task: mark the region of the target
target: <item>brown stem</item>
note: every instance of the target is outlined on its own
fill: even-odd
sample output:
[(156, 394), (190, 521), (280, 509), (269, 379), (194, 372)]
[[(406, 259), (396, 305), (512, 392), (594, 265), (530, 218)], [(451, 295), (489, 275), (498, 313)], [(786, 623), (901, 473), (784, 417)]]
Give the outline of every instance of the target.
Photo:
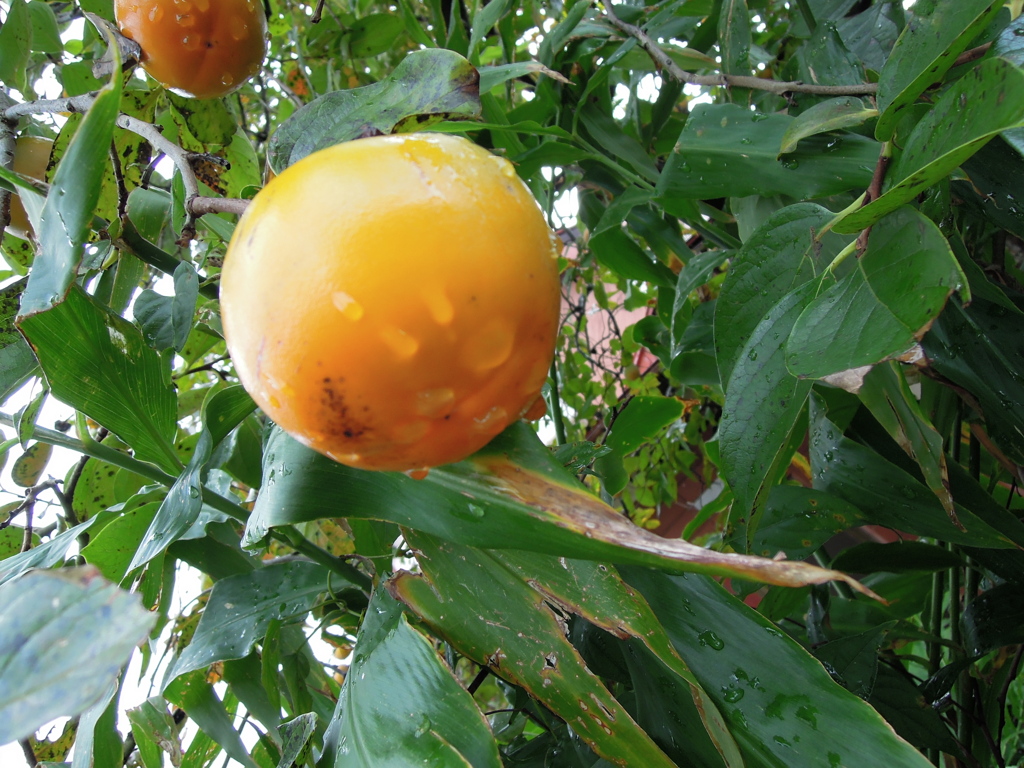
[[(888, 153), (883, 151), (876, 164), (871, 181), (864, 196), (862, 207), (867, 205), (881, 195), (881, 190), (888, 167), (891, 161), (891, 157)], [(863, 253), (867, 248), (867, 244), (871, 229), (870, 225), (862, 231), (858, 237), (856, 248), (859, 253)]]
[(808, 84), (798, 81), (780, 81), (750, 76), (721, 74), (717, 75), (697, 75), (683, 71), (660, 47), (651, 37), (639, 27), (625, 22), (616, 16), (610, 2), (604, 4), (607, 19), (614, 26), (628, 35), (635, 38), (659, 68), (669, 73), (673, 78), (682, 83), (707, 87), (745, 88), (770, 92), (779, 95), (790, 93), (802, 93), (833, 96), (848, 95), (871, 95), (877, 91), (877, 84), (870, 84), (831, 86)]
[(324, 8), (325, 0), (318, 0), (315, 10), (312, 17), (311, 17), (310, 21), (315, 24), (320, 22), (322, 17), (322, 13)]
[(952, 66), (955, 67), (970, 63), (980, 58), (986, 54), (993, 44), (991, 41), (963, 52), (954, 62)]

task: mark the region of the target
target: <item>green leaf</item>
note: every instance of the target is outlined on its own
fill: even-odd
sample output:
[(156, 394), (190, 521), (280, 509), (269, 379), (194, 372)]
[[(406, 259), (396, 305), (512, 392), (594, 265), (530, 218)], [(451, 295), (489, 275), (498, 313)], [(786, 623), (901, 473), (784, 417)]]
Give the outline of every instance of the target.
[[(27, 8), (30, 13), (32, 26), (31, 39), (31, 49), (38, 52), (52, 54), (63, 54), (64, 47), (60, 38), (60, 34), (55, 14), (49, 4), (40, 0), (33, 0), (27, 3)], [(0, 40), (0, 49), (2, 49), (4, 41)]]
[(887, 172), (881, 197), (852, 213), (836, 225), (836, 231), (850, 233), (863, 229), (913, 199), (926, 189), (934, 185), (967, 160), (985, 144), (1002, 131), (1020, 126), (1024, 119), (1024, 71), (1004, 59), (992, 58), (983, 61), (950, 86), (917, 124)]
[(926, 333), (952, 293), (967, 284), (947, 242), (936, 225), (916, 211), (907, 206), (881, 220), (872, 228), (866, 251), (856, 262), (856, 268), (840, 281), (821, 293), (803, 312), (792, 331), (787, 344), (787, 364), (794, 374), (801, 377), (819, 378), (895, 358), (908, 352)]
[[(819, 490), (791, 485), (779, 485), (770, 489), (760, 524), (753, 534), (749, 549), (752, 553), (772, 558), (781, 551), (792, 561), (807, 558), (836, 534), (866, 523), (867, 519), (859, 509), (848, 502)], [(852, 573), (858, 569), (843, 569)]]
[[(171, 682), (164, 690), (164, 697), (188, 713), (190, 719), (194, 721), (203, 735), (213, 740), (216, 746), (215, 755), (221, 750), (247, 768), (261, 768), (250, 756), (233, 724), (224, 704), (217, 696), (211, 684), (206, 682), (204, 673), (196, 671), (186, 676), (179, 677)], [(189, 748), (190, 753), (196, 748), (198, 739), (194, 739)], [(209, 764), (204, 761), (202, 765)]]
[(36, 370), (38, 364), (31, 348), (19, 332), (15, 324), (22, 293), (28, 280), (23, 278), (12, 282), (0, 289), (0, 402), (4, 401), (15, 390)]
[(24, 91), (26, 83), (25, 73), (30, 57), (32, 42), (32, 18), (27, 4), (22, 0), (11, 0), (8, 6), (8, 13), (4, 23), (0, 30), (0, 80)]
[(598, 262), (623, 278), (665, 286), (672, 286), (677, 279), (669, 268), (653, 258), (620, 226), (595, 235), (590, 239), (588, 245)]
[(290, 768), (294, 765), (303, 765), (312, 758), (313, 744), (311, 740), (315, 732), (318, 718), (315, 712), (310, 712), (298, 716), (282, 724), (281, 729), (283, 740), (280, 761), (277, 768)]
[(974, 504), (973, 512), (957, 504), (956, 512), (963, 529), (954, 524), (936, 497), (925, 485), (869, 448), (844, 437), (839, 429), (816, 406), (811, 409), (810, 458), (815, 487), (852, 504), (862, 511), (868, 523), (883, 526), (913, 534), (976, 547), (1011, 548), (1024, 545), (1024, 528), (1011, 513), (998, 507), (986, 509)]
[(876, 366), (865, 378), (859, 394), (862, 401), (891, 436), (910, 457), (914, 458), (925, 480), (950, 515), (955, 515), (953, 501), (950, 494), (942, 437), (928, 420), (918, 400), (912, 393), (900, 367), (893, 363)]
[[(625, 579), (642, 593), (655, 611), (677, 649), (723, 714), (748, 763), (796, 767), (830, 765), (859, 768), (891, 767), (928, 768), (927, 759), (895, 735), (874, 709), (835, 683), (816, 660), (772, 624), (709, 579), (694, 575), (670, 575), (630, 566), (621, 570)], [(835, 739), (838, 733), (848, 734), (849, 738)]]
[(481, 94), (486, 94), (499, 85), (509, 80), (523, 77), (530, 74), (541, 74), (566, 83), (571, 82), (558, 72), (550, 69), (536, 61), (523, 61), (500, 65), (479, 67), (479, 89)]
[(954, 300), (924, 338), (923, 348), (930, 365), (943, 376), (971, 393), (979, 403), (987, 431), (1014, 462), (1024, 462), (1024, 414), (1020, 406), (1024, 399), (1024, 384), (1020, 381), (1018, 361), (1024, 353), (1024, 320), (1018, 313), (998, 304), (976, 297), (967, 308)]
[[(115, 680), (137, 644), (145, 638), (156, 618), (143, 608), (138, 597), (119, 590), (101, 578), (95, 569), (86, 567), (49, 572), (33, 572), (0, 587), (0, 612), (4, 614), (0, 635), (0, 744), (24, 738), (54, 717), (78, 715), (98, 701)], [(88, 649), (88, 663), (82, 663), (83, 649)]]
[(660, 196), (704, 199), (782, 194), (798, 198), (822, 197), (869, 185), (881, 147), (875, 142), (855, 134), (807, 137), (781, 161), (777, 158), (783, 138), (796, 118), (783, 115), (754, 112), (734, 104), (699, 105), (694, 108), (662, 172), (657, 187)]
[[(40, 245), (22, 300), (20, 315), (23, 320), (52, 308), (64, 300), (76, 277), (101, 191), (104, 174), (108, 164), (115, 119), (119, 113), (121, 101), (121, 79), (116, 75), (99, 93), (75, 132), (56, 169), (41, 215), (37, 235)], [(115, 73), (120, 71), (119, 60), (115, 66)]]
[(829, 99), (814, 105), (796, 117), (786, 130), (779, 151), (779, 155), (794, 151), (799, 141), (810, 136), (860, 125), (867, 120), (877, 116), (878, 112), (859, 98), (846, 96)]
[(53, 445), (37, 442), (29, 446), (14, 463), (11, 468), (11, 479), (16, 485), (26, 488), (35, 486), (44, 472), (52, 454)]
[(181, 654), (169, 679), (174, 679), (190, 672), (204, 668), (217, 661), (243, 658), (251, 652), (257, 641), (263, 637), (270, 621), (301, 621), (312, 608), (318, 595), (327, 589), (327, 571), (321, 565), (300, 561), (265, 566), (248, 573), (222, 579), (215, 584), (208, 603), (191, 642)]
[(790, 445), (790, 437), (802, 412), (811, 384), (792, 375), (787, 368), (784, 347), (792, 327), (814, 295), (816, 284), (811, 282), (796, 289), (780, 301), (755, 328), (739, 357), (728, 383), (725, 402), (718, 432), (721, 455), (720, 469), (736, 498), (736, 518), (746, 520), (746, 549), (750, 549), (751, 537), (756, 532), (769, 493), (789, 464), (793, 449)]
[(398, 604), (382, 590), (377, 590), (357, 637), (354, 656), (341, 693), (332, 727), (333, 755), (330, 765), (357, 768), (391, 765), (424, 765), (444, 767), (499, 768), (502, 764), (492, 735), (480, 709), (440, 658), (427, 638), (409, 625)]
[(142, 291), (136, 299), (133, 310), (135, 319), (140, 326), (148, 344), (158, 351), (173, 348), (179, 353), (183, 348), (193, 327), (193, 318), (198, 297), (199, 281), (195, 268), (188, 262), (182, 260), (174, 270), (174, 295), (170, 297), (163, 296), (152, 290)]
[(827, 643), (814, 649), (814, 655), (825, 667), (834, 680), (859, 697), (866, 700), (870, 697), (876, 680), (879, 664), (878, 653), (887, 633), (895, 626), (896, 622), (892, 621), (860, 634), (846, 636)]
[(957, 58), (986, 26), (1001, 7), (1001, 3), (990, 0), (963, 0), (959, 2), (929, 2), (914, 8), (914, 12), (896, 43), (880, 74), (877, 99), (880, 116), (875, 133), (878, 140), (887, 140), (891, 138), (901, 111), (914, 102), (931, 85), (941, 79)]
[(597, 459), (594, 466), (596, 473), (602, 477), (607, 493), (614, 495), (620, 493), (628, 483), (628, 476), (623, 466), (623, 459), (659, 434), (664, 429), (679, 419), (683, 411), (683, 404), (679, 399), (653, 396), (638, 396), (632, 398), (617, 416), (605, 441), (605, 446), (611, 449), (610, 453)]
[(154, 463), (166, 469), (177, 471), (177, 460), (170, 445), (175, 433), (176, 401), (161, 360), (146, 344), (137, 328), (98, 303), (78, 287), (72, 287), (64, 301), (50, 309), (20, 318), (19, 325), (32, 344), (54, 396), (86, 414), (116, 434), (134, 450), (137, 458)]
[(303, 446), (278, 429), (271, 433), (265, 449), (264, 485), (246, 526), (242, 546), (252, 546), (264, 538), (270, 528), (332, 516), (341, 508), (348, 518), (386, 520), (456, 542), (483, 548), (516, 548), (582, 559), (634, 563), (670, 569), (730, 575), (793, 586), (849, 577), (802, 563), (781, 562), (716, 552), (678, 540), (667, 540), (636, 526), (592, 495), (554, 459), (529, 427), (520, 422), (507, 429), (485, 448), (466, 461), (431, 470), (426, 479), (416, 481), (400, 473), (360, 471), (338, 464)]
[(8, 557), (0, 562), (0, 586), (20, 575), (33, 569), (45, 569), (62, 562), (72, 545), (76, 544), (78, 536), (87, 531), (94, 523), (103, 518), (97, 517), (54, 536), (43, 543), (25, 552)]
[(751, 41), (750, 16), (745, 0), (723, 0), (718, 21), (718, 35), (721, 54), (721, 69), (724, 74), (749, 75), (751, 70), (750, 55)]
[(120, 582), (128, 572), (128, 567), (160, 505), (155, 501), (130, 510), (107, 524), (82, 550), (81, 554), (89, 564), (97, 567), (104, 577), (115, 582)]
[(230, 144), (237, 129), (235, 119), (221, 99), (196, 99), (169, 92), (167, 96), (170, 108), (169, 113), (171, 118), (178, 127), (181, 139), (188, 149), (203, 151), (207, 145), (224, 146)]
[(848, 240), (829, 233), (819, 238), (819, 234), (834, 217), (826, 208), (810, 203), (802, 203), (782, 209), (771, 216), (731, 258), (730, 269), (715, 308), (714, 333), (717, 361), (722, 381), (728, 383), (735, 365), (754, 330), (771, 308), (794, 289), (819, 276), (831, 258), (843, 248)]
[(941, 546), (917, 541), (906, 541), (902, 540), (888, 544), (868, 542), (844, 550), (835, 557), (832, 565), (847, 571), (859, 573), (874, 573), (879, 572), (902, 573), (914, 571), (924, 571), (933, 572), (963, 566), (963, 559), (954, 552)]
[(961, 619), (966, 650), (973, 656), (979, 656), (1002, 647), (1024, 642), (1024, 596), (1017, 584), (1007, 583), (995, 586), (978, 596), (966, 606)]
[(879, 665), (878, 673), (869, 703), (890, 723), (899, 735), (921, 749), (935, 749), (952, 754), (958, 754), (958, 746), (947, 726), (938, 713), (924, 698), (919, 688), (907, 677), (886, 665)]
[(481, 7), (473, 17), (468, 58), (473, 59), (481, 42), (489, 32), (510, 9), (512, 5), (511, 0), (491, 0)]
[(594, 142), (611, 157), (628, 165), (642, 177), (651, 181), (656, 181), (659, 175), (657, 166), (642, 145), (625, 131), (613, 117), (593, 105), (588, 104), (579, 113), (580, 121)]
[(392, 13), (374, 13), (357, 20), (348, 28), (349, 38), (349, 50), (354, 58), (370, 58), (378, 55), (392, 48), (405, 27), (402, 18)]
[(567, 639), (554, 611), (545, 604), (543, 595), (504, 569), (485, 552), (448, 543), (419, 532), (407, 531), (407, 540), (416, 551), (424, 576), (400, 573), (389, 583), (389, 591), (410, 607), (463, 654), (541, 699), (552, 712), (564, 719), (589, 746), (605, 758), (620, 765), (673, 766), (585, 664)]
[(161, 697), (153, 697), (139, 705), (126, 711), (145, 768), (163, 768), (163, 753), (168, 753), (172, 765), (180, 765), (182, 753), (179, 731), (173, 717), (166, 709), (166, 704)]
[(472, 118), (480, 114), (478, 72), (465, 59), (452, 51), (441, 49), (429, 49), (410, 53), (389, 76), (372, 85), (329, 93), (308, 104), (283, 123), (271, 139), (268, 156), (274, 170), (279, 172), (311, 153), (335, 144), (358, 138), (370, 129), (390, 134), (402, 120), (419, 116)]
[(30, 402), (22, 408), (15, 414), (14, 425), (17, 431), (18, 440), (23, 448), (27, 448), (30, 438), (34, 431), (39, 412), (46, 400), (49, 391), (44, 386), (34, 395)]

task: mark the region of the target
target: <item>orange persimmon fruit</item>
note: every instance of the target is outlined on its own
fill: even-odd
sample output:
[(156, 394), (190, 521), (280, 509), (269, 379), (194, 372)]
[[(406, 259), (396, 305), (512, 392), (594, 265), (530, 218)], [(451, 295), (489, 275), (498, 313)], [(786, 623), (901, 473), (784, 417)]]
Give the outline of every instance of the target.
[(440, 134), (401, 134), (356, 140), (317, 151), (283, 171), (256, 195), (237, 225), (228, 249), (221, 280), (222, 317), (228, 347), (241, 382), (267, 414), (298, 441), (346, 465), (377, 470), (417, 471), (464, 459), (529, 411), (539, 416), (538, 400), (553, 357), (560, 312), (560, 284), (552, 234), (536, 201), (509, 162), (464, 139)]
[(157, 81), (176, 92), (198, 98), (215, 98), (232, 92), (259, 71), (266, 53), (267, 41), (267, 23), (260, 0), (115, 0), (115, 16), (122, 34), (138, 43), (142, 51), (141, 65)]

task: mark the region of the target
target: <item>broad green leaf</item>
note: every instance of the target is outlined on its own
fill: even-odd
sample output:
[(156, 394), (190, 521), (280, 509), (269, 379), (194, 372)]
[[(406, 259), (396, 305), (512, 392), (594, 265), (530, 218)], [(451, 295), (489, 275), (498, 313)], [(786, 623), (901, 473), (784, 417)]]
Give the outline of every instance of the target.
[(198, 297), (199, 279), (195, 269), (189, 262), (181, 261), (174, 271), (174, 295), (170, 297), (160, 295), (152, 290), (142, 291), (136, 299), (133, 309), (134, 317), (150, 346), (159, 351), (171, 348), (181, 352), (193, 327), (193, 318)]
[(606, 492), (613, 495), (620, 493), (628, 483), (628, 476), (623, 466), (623, 459), (659, 434), (662, 430), (679, 419), (683, 411), (683, 404), (679, 399), (654, 396), (636, 396), (629, 401), (613, 422), (605, 444), (612, 452), (595, 460), (595, 471), (603, 478)]
[[(31, 37), (31, 49), (38, 52), (52, 54), (61, 54), (64, 49), (55, 14), (49, 4), (40, 0), (32, 0), (26, 4), (31, 17), (32, 30)], [(4, 41), (0, 41), (1, 48)]]
[[(143, 608), (138, 597), (123, 592), (101, 578), (95, 569), (86, 567), (49, 572), (33, 572), (0, 587), (0, 609), (5, 619), (0, 625), (0, 744), (27, 737), (39, 727), (56, 717), (77, 715), (91, 706), (106, 692), (138, 643), (144, 639), (156, 618)], [(88, 663), (83, 663), (83, 649), (88, 650)]]
[(912, 393), (900, 367), (893, 363), (876, 366), (865, 378), (859, 394), (861, 400), (879, 422), (907, 454), (915, 459), (929, 488), (934, 492), (948, 513), (954, 515), (953, 500), (949, 492), (947, 470), (942, 438), (927, 418), (918, 400)]
[(829, 233), (823, 236), (818, 235), (834, 217), (827, 209), (811, 203), (801, 203), (781, 210), (771, 216), (731, 258), (730, 269), (715, 307), (714, 336), (719, 370), (722, 382), (728, 382), (734, 367), (751, 335), (768, 311), (795, 288), (819, 276), (832, 257), (844, 247), (848, 240)]
[(895, 358), (909, 351), (923, 336), (941, 312), (949, 296), (967, 283), (947, 242), (936, 225), (908, 206), (883, 219), (872, 228), (866, 251), (856, 262), (856, 268), (840, 281), (821, 293), (804, 311), (796, 323), (787, 343), (787, 365), (799, 377), (819, 378)]
[(128, 567), (135, 553), (160, 505), (155, 501), (131, 510), (111, 521), (82, 549), (82, 555), (89, 564), (97, 567), (104, 577), (115, 582), (120, 582), (128, 572)]
[(670, 329), (672, 341), (672, 356), (676, 357), (682, 349), (682, 338), (687, 326), (682, 323), (681, 314), (688, 305), (688, 295), (708, 281), (715, 269), (719, 267), (726, 258), (726, 254), (721, 251), (712, 250), (694, 256), (679, 273), (674, 290), (671, 325)]
[(203, 408), (203, 426), (210, 431), (212, 445), (216, 447), (250, 414), (256, 409), (256, 404), (241, 385), (233, 385), (217, 391), (205, 401)]
[(932, 491), (912, 476), (867, 447), (844, 437), (839, 429), (822, 414), (820, 408), (812, 406), (810, 457), (814, 487), (846, 501), (861, 510), (867, 522), (914, 534), (976, 547), (1011, 548), (1024, 545), (1024, 526), (1007, 510), (980, 508), (977, 504), (972, 512), (957, 503), (956, 512), (962, 528), (954, 524)]
[(426, 479), (416, 481), (400, 473), (359, 471), (334, 462), (305, 447), (278, 429), (270, 435), (266, 448), (265, 483), (247, 524), (242, 546), (252, 546), (264, 538), (270, 528), (333, 516), (386, 520), (458, 543), (489, 549), (515, 548), (581, 559), (634, 563), (670, 569), (720, 574), (794, 586), (849, 577), (802, 563), (790, 563), (716, 552), (678, 540), (667, 540), (636, 526), (585, 490), (551, 455), (528, 426), (518, 422), (467, 461), (431, 470)]
[(649, 601), (676, 648), (723, 714), (748, 763), (798, 768), (827, 765), (849, 768), (876, 768), (882, 764), (891, 768), (927, 768), (930, 764), (925, 757), (901, 740), (871, 707), (835, 683), (818, 661), (772, 624), (708, 578), (695, 575), (669, 575), (646, 569), (631, 567), (622, 569), (624, 578)]
[[(206, 681), (204, 673), (196, 671), (190, 674), (173, 680), (164, 690), (164, 697), (188, 713), (190, 719), (194, 721), (200, 730), (200, 734), (214, 740), (214, 755), (221, 750), (247, 768), (261, 768), (250, 756), (233, 724), (231, 716), (226, 709), (224, 702), (219, 699), (211, 684)], [(200, 739), (194, 739), (189, 748), (189, 752), (196, 748)], [(187, 758), (181, 765), (187, 765)], [(209, 764), (204, 761), (202, 765)]]
[(507, 680), (525, 688), (568, 724), (597, 753), (618, 765), (674, 766), (584, 663), (567, 639), (554, 611), (545, 604), (543, 595), (502, 567), (485, 552), (439, 540), (418, 531), (406, 531), (407, 540), (415, 550), (424, 576), (401, 572), (389, 583), (389, 591), (408, 606), (462, 653)]
[(349, 90), (334, 91), (318, 98), (295, 113), (275, 132), (269, 147), (269, 160), (275, 171), (279, 172), (311, 153), (335, 144), (358, 138), (368, 129), (389, 133), (403, 120), (420, 116), (443, 120), (452, 117), (472, 118), (480, 115), (478, 73), (464, 58), (451, 51), (440, 49), (429, 49), (410, 53), (389, 76), (371, 85)]
[(901, 737), (921, 749), (935, 749), (952, 754), (958, 754), (957, 744), (948, 727), (939, 714), (924, 697), (921, 691), (908, 677), (886, 665), (879, 665), (878, 672), (869, 702), (892, 726)]
[[(63, 302), (76, 277), (101, 191), (105, 171), (109, 162), (110, 145), (114, 135), (114, 123), (121, 106), (121, 78), (115, 76), (99, 93), (75, 132), (56, 169), (41, 215), (37, 235), (40, 245), (22, 300), (20, 314), (22, 321), (50, 309)], [(115, 72), (120, 72), (120, 63), (116, 61)]]
[(170, 444), (175, 432), (176, 401), (161, 361), (145, 343), (137, 328), (98, 303), (79, 288), (73, 286), (64, 301), (49, 310), (20, 318), (19, 325), (33, 346), (53, 395), (62, 401), (85, 413), (117, 435), (133, 449), (137, 458), (176, 472), (177, 462)]
[(754, 112), (734, 104), (700, 105), (694, 108), (656, 185), (660, 196), (666, 198), (708, 198), (782, 194), (798, 198), (822, 197), (869, 185), (881, 146), (875, 142), (855, 134), (832, 136), (815, 135), (803, 139), (797, 148), (780, 160), (778, 156), (783, 138), (796, 118), (783, 115)]
[(722, 0), (718, 23), (719, 48), (721, 52), (721, 69), (724, 74), (749, 75), (751, 70), (750, 49), (752, 44), (750, 24), (750, 14), (745, 0)]
[[(848, 502), (821, 491), (794, 485), (779, 485), (770, 489), (761, 521), (753, 535), (749, 548), (752, 553), (771, 558), (782, 552), (791, 560), (799, 560), (810, 556), (837, 533), (861, 526), (867, 522), (865, 515), (855, 506)], [(857, 569), (846, 569), (853, 572)]]
[(281, 729), (283, 740), (279, 768), (289, 768), (293, 765), (303, 765), (312, 758), (313, 744), (311, 740), (315, 732), (318, 718), (315, 712), (310, 712), (298, 716), (282, 724)]
[[(84, 466), (75, 485), (72, 506), (80, 521), (87, 520), (118, 503), (126, 502), (147, 482), (145, 478), (97, 459), (89, 458)], [(72, 468), (65, 480), (66, 485), (70, 482), (74, 469)], [(108, 437), (102, 444), (111, 446), (114, 441)]]
[(890, 3), (875, 4), (860, 13), (835, 20), (841, 38), (854, 56), (866, 67), (877, 72), (881, 71), (901, 31), (895, 19), (900, 19), (902, 24), (903, 8), (894, 8)]
[(392, 13), (374, 13), (357, 20), (348, 28), (349, 40), (349, 50), (354, 58), (370, 58), (378, 55), (392, 48), (399, 36), (404, 30), (404, 24), (400, 17)]
[(851, 127), (859, 125), (878, 114), (877, 110), (873, 109), (860, 98), (845, 96), (831, 98), (814, 105), (796, 117), (784, 133), (778, 153), (781, 155), (794, 151), (800, 140), (810, 136)]
[(914, 128), (886, 174), (882, 195), (876, 200), (852, 213), (836, 225), (836, 232), (852, 233), (871, 225), (882, 217), (909, 202), (952, 172), (1000, 132), (1020, 126), (1024, 119), (1024, 71), (1002, 58), (989, 58), (977, 65), (947, 89)]
[(201, 151), (208, 145), (224, 146), (230, 143), (237, 129), (235, 119), (221, 99), (194, 99), (171, 92), (167, 94), (170, 117), (178, 127), (180, 140), (185, 148), (190, 150)]
[(943, 376), (972, 394), (980, 406), (987, 430), (1003, 451), (1016, 462), (1024, 462), (1024, 414), (1020, 406), (1024, 399), (1024, 387), (1020, 381), (1018, 361), (1024, 353), (1024, 321), (1018, 313), (978, 297), (966, 308), (956, 301), (950, 302), (947, 309), (924, 338), (923, 348), (930, 365)]
[(795, 59), (798, 66), (799, 79), (807, 82), (825, 85), (861, 85), (865, 79), (863, 68), (860, 62), (847, 48), (846, 41), (839, 33), (835, 21), (826, 19), (817, 24), (813, 34), (796, 52)]
[(266, 566), (247, 573), (222, 579), (215, 584), (208, 603), (191, 642), (180, 655), (170, 679), (204, 668), (217, 661), (242, 658), (249, 654), (258, 640), (262, 638), (270, 621), (301, 621), (312, 608), (318, 594), (327, 590), (327, 571), (321, 565), (300, 561)]
[(914, 102), (931, 85), (941, 79), (954, 62), (998, 11), (1002, 4), (991, 0), (963, 0), (956, 2), (926, 2), (916, 6), (880, 74), (877, 102), (880, 113), (875, 133), (878, 140), (887, 140), (891, 138), (901, 111)]
[(468, 57), (473, 60), (481, 42), (489, 32), (510, 9), (512, 5), (511, 0), (489, 0), (486, 4), (482, 4), (474, 16), (471, 30)]
[(612, 116), (592, 105), (587, 104), (579, 113), (581, 123), (598, 147), (617, 160), (626, 164), (644, 178), (651, 181), (657, 181), (659, 173), (657, 166), (640, 143), (626, 132)]
[(25, 73), (30, 57), (32, 42), (32, 20), (28, 5), (24, 0), (12, 0), (8, 5), (8, 12), (4, 23), (0, 30), (0, 80), (20, 90), (25, 90), (26, 79)]
[(973, 599), (965, 608), (961, 620), (963, 629), (965, 648), (973, 656), (979, 656), (1001, 647), (1018, 644), (1024, 641), (1024, 597), (1018, 585), (1008, 583), (995, 586)]
[(336, 747), (330, 765), (340, 768), (423, 765), (459, 768), (498, 768), (502, 764), (490, 729), (475, 702), (436, 653), (431, 643), (418, 631), (411, 627), (395, 600), (378, 589), (357, 635), (356, 648), (332, 725)]
[(30, 346), (18, 331), (14, 321), (18, 311), (22, 294), (28, 279), (21, 279), (12, 282), (0, 289), (0, 402), (2, 402), (28, 378), (36, 369), (38, 364)]
[(790, 437), (802, 412), (811, 384), (792, 375), (786, 366), (785, 343), (794, 324), (814, 295), (817, 283), (809, 282), (791, 292), (767, 313), (751, 334), (734, 367), (726, 391), (726, 399), (718, 431), (721, 458), (719, 466), (735, 497), (734, 516), (745, 521), (745, 550), (750, 551), (751, 538), (757, 530), (769, 492), (781, 478), (780, 473), (788, 467), (792, 452)]

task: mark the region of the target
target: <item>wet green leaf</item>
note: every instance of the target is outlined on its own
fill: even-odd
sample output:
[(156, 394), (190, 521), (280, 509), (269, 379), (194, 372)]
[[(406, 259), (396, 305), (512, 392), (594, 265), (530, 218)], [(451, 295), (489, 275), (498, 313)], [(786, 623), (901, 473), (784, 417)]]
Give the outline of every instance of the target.
[(852, 233), (871, 225), (882, 217), (909, 202), (926, 189), (934, 185), (963, 163), (1000, 132), (1017, 127), (1024, 121), (1024, 70), (1003, 59), (990, 57), (973, 68), (946, 90), (915, 127), (887, 172), (880, 197), (849, 215), (836, 225), (836, 232)]
[(0, 289), (0, 402), (2, 402), (34, 372), (38, 364), (30, 346), (18, 331), (14, 321), (19, 309), (21, 296), (28, 279), (21, 279), (12, 282)]
[[(741, 603), (712, 580), (696, 575), (669, 575), (642, 568), (621, 568), (624, 578), (648, 600), (677, 649), (723, 714), (748, 764), (782, 765), (793, 768), (826, 764), (851, 768), (876, 768), (880, 765), (925, 768), (931, 764), (908, 744), (897, 737), (874, 709), (835, 683), (813, 657), (763, 617)], [(851, 734), (851, 738), (837, 739), (836, 734)]]
[(782, 194), (798, 198), (817, 198), (865, 187), (869, 184), (881, 146), (875, 142), (855, 134), (844, 134), (840, 137), (817, 135), (804, 138), (794, 151), (779, 160), (779, 148), (795, 118), (783, 115), (754, 112), (734, 104), (699, 105), (694, 108), (658, 182), (659, 196), (666, 198), (708, 198)]
[(786, 130), (779, 151), (780, 155), (793, 151), (800, 140), (810, 136), (860, 125), (867, 120), (877, 116), (878, 112), (859, 98), (846, 96), (829, 99), (818, 103), (798, 115)]
[(819, 378), (895, 358), (909, 351), (927, 331), (953, 292), (967, 284), (947, 242), (936, 225), (913, 209), (903, 208), (878, 222), (872, 229), (866, 252), (856, 261), (856, 269), (822, 293), (808, 306), (795, 324), (787, 344), (787, 363), (792, 373), (800, 377)]
[(21, 318), (20, 326), (34, 347), (54, 396), (88, 415), (115, 433), (134, 450), (137, 457), (168, 469), (177, 470), (177, 460), (171, 456), (170, 442), (175, 432), (175, 395), (168, 382), (163, 365), (154, 352), (147, 347), (138, 329), (97, 302), (78, 287), (70, 290), (65, 300), (48, 311)]
[(4, 24), (0, 29), (0, 80), (22, 90), (26, 89), (25, 69), (30, 57), (32, 42), (32, 20), (28, 5), (24, 0), (13, 0), (8, 6), (8, 13)]
[(174, 295), (169, 297), (161, 295), (152, 290), (142, 291), (136, 299), (133, 310), (135, 320), (140, 326), (148, 344), (158, 351), (171, 348), (179, 352), (183, 349), (193, 326), (193, 319), (198, 298), (199, 280), (196, 270), (189, 262), (181, 261), (174, 271)]
[[(778, 485), (770, 490), (760, 524), (753, 534), (750, 549), (752, 553), (767, 557), (773, 557), (781, 550), (791, 561), (808, 557), (837, 533), (860, 526), (866, 522), (864, 514), (856, 507), (849, 503), (822, 491), (793, 485)], [(858, 569), (846, 569), (853, 573)]]
[[(95, 569), (86, 567), (49, 572), (34, 572), (0, 587), (0, 604), (4, 618), (0, 630), (0, 744), (24, 738), (53, 718), (79, 714), (95, 703), (107, 691), (139, 641), (143, 640), (156, 618), (143, 608), (138, 597), (123, 592), (101, 578)], [(87, 647), (89, 663), (82, 663), (82, 653)]]
[(940, 2), (925, 3), (915, 9), (881, 72), (877, 100), (881, 114), (876, 129), (876, 135), (881, 141), (890, 139), (901, 111), (914, 102), (931, 85), (940, 79), (999, 9), (1002, 4), (989, 0), (965, 0), (956, 3)]
[(401, 120), (421, 115), (470, 118), (479, 115), (479, 75), (469, 62), (454, 52), (441, 49), (430, 49), (410, 53), (389, 76), (372, 85), (329, 93), (315, 100), (298, 111), (281, 126), (273, 136), (269, 150), (270, 164), (278, 172), (317, 150), (357, 138), (369, 129), (389, 134)]

